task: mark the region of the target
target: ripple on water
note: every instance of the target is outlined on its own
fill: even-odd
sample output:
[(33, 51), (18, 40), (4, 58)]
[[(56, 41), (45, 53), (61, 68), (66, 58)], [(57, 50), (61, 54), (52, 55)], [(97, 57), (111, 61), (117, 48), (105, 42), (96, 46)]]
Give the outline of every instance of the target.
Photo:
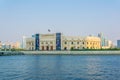
[(89, 56), (91, 55), (85, 56), (72, 56), (56, 55), (52, 56), (50, 55), (42, 56), (44, 55), (38, 56), (39, 55), (32, 56), (26, 55), (28, 56), (8, 56), (0, 57), (0, 64), (2, 64), (0, 67), (0, 80), (120, 80), (120, 56)]

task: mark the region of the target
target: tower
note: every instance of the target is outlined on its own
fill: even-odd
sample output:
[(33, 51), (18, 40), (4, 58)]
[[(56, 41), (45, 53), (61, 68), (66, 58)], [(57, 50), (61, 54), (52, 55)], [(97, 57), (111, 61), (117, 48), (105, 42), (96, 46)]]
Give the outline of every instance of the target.
[(26, 47), (26, 36), (23, 36), (22, 39), (22, 49), (25, 49)]

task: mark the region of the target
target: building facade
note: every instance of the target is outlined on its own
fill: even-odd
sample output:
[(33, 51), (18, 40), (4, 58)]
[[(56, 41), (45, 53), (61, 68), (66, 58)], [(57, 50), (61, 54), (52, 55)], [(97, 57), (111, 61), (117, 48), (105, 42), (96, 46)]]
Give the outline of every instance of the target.
[(89, 36), (85, 38), (85, 48), (88, 49), (101, 49), (101, 39), (97, 37), (91, 36)]
[(20, 49), (20, 42), (14, 42), (16, 43), (12, 43), (11, 46), (13, 49)]
[(26, 47), (26, 36), (23, 36), (22, 39), (22, 49), (25, 49)]
[[(26, 49), (28, 50), (32, 50), (30, 49), (35, 50), (44, 50), (42, 51), (46, 50), (44, 51), (49, 50), (61, 50), (61, 37), (62, 39), (61, 35), (63, 34), (59, 33), (55, 33), (51, 34), (36, 34), (31, 36), (33, 37), (29, 38), (26, 38)], [(33, 47), (35, 48), (30, 48)], [(32, 45), (33, 44), (35, 45)]]
[(28, 50), (35, 50), (35, 38), (26, 38), (26, 45), (25, 49)]
[(48, 51), (52, 50), (50, 51), (55, 50), (67, 50), (82, 49), (101, 49), (101, 39), (99, 37), (89, 36), (85, 37), (75, 36), (64, 36), (63, 34), (59, 33), (55, 33), (51, 34), (36, 34), (34, 35), (30, 38), (26, 38), (26, 50), (37, 50)]
[(113, 45), (112, 41), (109, 40), (105, 38), (103, 34), (101, 33), (99, 33), (98, 36), (101, 40), (101, 48), (104, 49), (109, 49), (113, 47)]
[(0, 50), (2, 47), (2, 42), (0, 40)]
[(120, 48), (120, 40), (117, 40), (117, 48)]
[(56, 34), (41, 34), (40, 37), (40, 44), (39, 47), (40, 45), (39, 50), (56, 50)]
[(85, 49), (85, 42), (84, 37), (78, 37), (80, 36), (76, 37), (78, 36), (74, 37), (76, 36), (63, 36), (62, 39), (62, 50), (66, 50), (79, 49)]
[(12, 48), (11, 43), (9, 42), (4, 43), (2, 45), (2, 49), (9, 50), (13, 49)]

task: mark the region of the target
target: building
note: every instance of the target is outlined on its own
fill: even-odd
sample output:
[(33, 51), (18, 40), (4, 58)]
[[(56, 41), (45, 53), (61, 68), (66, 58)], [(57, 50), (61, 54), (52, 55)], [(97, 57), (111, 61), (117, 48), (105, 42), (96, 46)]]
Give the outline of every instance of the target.
[(120, 48), (120, 40), (117, 40), (117, 48)]
[(38, 34), (32, 35), (32, 38), (26, 38), (26, 49), (29, 50), (61, 50), (61, 33), (54, 33), (52, 34)]
[(16, 49), (20, 49), (20, 43), (18, 42), (12, 43), (14, 42), (6, 42), (2, 44), (1, 45), (1, 49), (7, 50)]
[(33, 38), (26, 38), (26, 47), (23, 49), (30, 50), (35, 50), (35, 38), (31, 37)]
[(38, 49), (43, 50), (56, 50), (56, 34), (41, 34), (40, 37), (40, 47), (39, 45), (40, 48)]
[(16, 43), (12, 43), (11, 46), (13, 49), (20, 49), (20, 42), (14, 42)]
[(0, 50), (2, 47), (2, 42), (0, 40)]
[(2, 49), (9, 50), (11, 50), (12, 46), (11, 47), (11, 43), (7, 42), (2, 44)]
[(79, 49), (101, 49), (101, 39), (99, 37), (89, 36), (85, 37), (75, 36), (64, 36), (63, 34), (59, 33), (54, 33), (52, 34), (36, 34), (31, 36), (33, 37), (29, 38), (26, 38), (26, 50), (44, 50), (42, 51), (46, 50), (44, 51), (51, 50), (64, 50)]
[(104, 49), (108, 49), (113, 47), (113, 45), (112, 41), (109, 40), (105, 38), (103, 34), (101, 33), (99, 33), (98, 36), (101, 40), (101, 48)]
[(77, 49), (85, 49), (85, 44), (84, 37), (74, 36), (62, 36), (62, 50), (66, 50)]
[(68, 36), (63, 36), (62, 39), (62, 50), (66, 50), (77, 49), (100, 49), (101, 47), (100, 42), (101, 44), (101, 42), (100, 38), (92, 36), (83, 37), (75, 36), (70, 36), (72, 37)]
[(25, 49), (26, 47), (26, 36), (23, 36), (22, 39), (22, 49)]
[(99, 37), (89, 36), (85, 38), (85, 48), (88, 49), (101, 49), (101, 39)]

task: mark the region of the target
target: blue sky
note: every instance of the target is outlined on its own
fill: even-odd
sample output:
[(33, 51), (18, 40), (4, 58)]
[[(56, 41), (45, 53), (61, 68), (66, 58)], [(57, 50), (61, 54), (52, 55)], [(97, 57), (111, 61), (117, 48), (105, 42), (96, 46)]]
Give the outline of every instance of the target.
[(19, 41), (21, 40), (23, 35), (29, 36), (35, 33), (47, 33), (47, 29), (51, 29), (52, 32), (51, 33), (57, 32), (61, 32), (66, 35), (86, 36), (87, 35), (96, 35), (100, 32), (101, 32), (107, 37), (105, 38), (111, 39), (115, 43), (117, 39), (120, 39), (120, 0), (0, 0), (0, 40), (4, 42), (5, 41)]

